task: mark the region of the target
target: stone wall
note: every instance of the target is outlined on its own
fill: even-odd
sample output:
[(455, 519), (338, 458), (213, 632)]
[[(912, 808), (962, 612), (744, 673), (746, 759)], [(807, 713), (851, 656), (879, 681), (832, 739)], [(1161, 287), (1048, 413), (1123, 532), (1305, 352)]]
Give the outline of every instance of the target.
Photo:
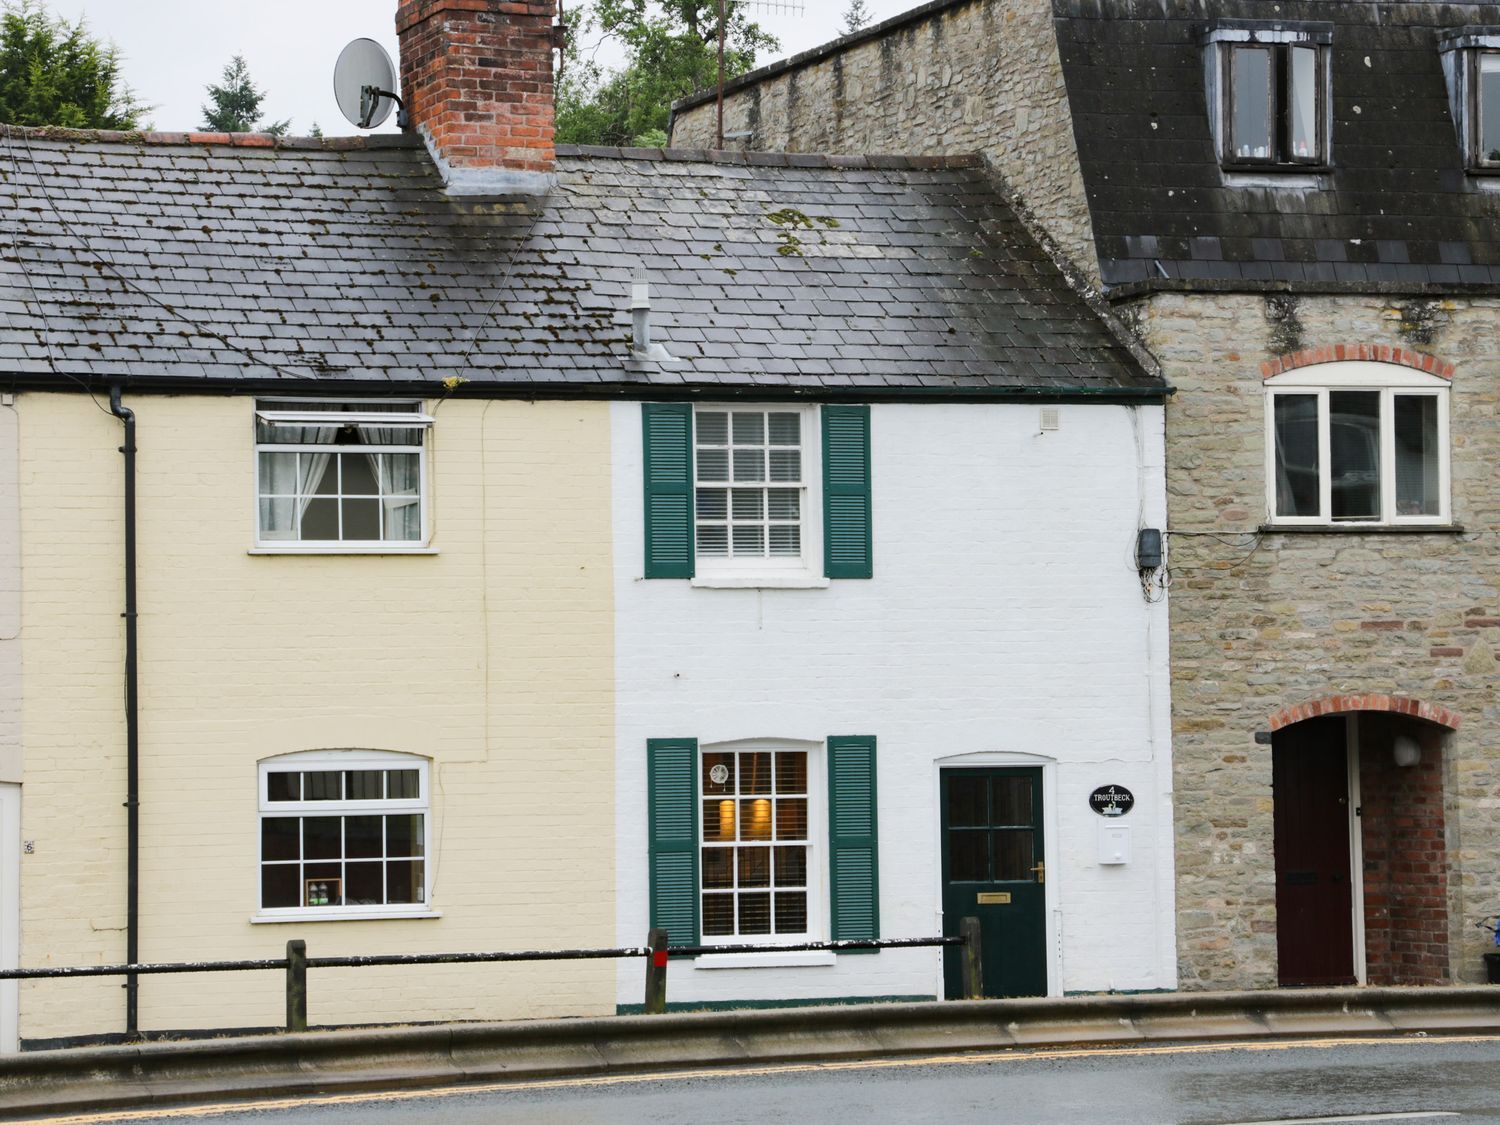
[[(854, 37), (849, 45), (797, 66), (767, 68), (770, 74), (729, 89), (725, 102), (725, 135), (750, 131), (749, 141), (730, 139), (725, 146), (771, 151), (907, 154), (983, 153), (994, 162), (1066, 255), (1093, 279), (1098, 273), (1088, 212), (1074, 147), (1072, 123), (1056, 45), (1050, 0), (976, 0), (944, 6), (877, 36)], [(711, 99), (677, 112), (671, 133), (674, 148), (711, 148), (715, 145), (716, 106)]]
[[(1500, 643), (1500, 558), (1493, 545), (1500, 514), (1500, 300), (1485, 298), (1422, 302), (1366, 296), (1157, 295), (1122, 306), (1178, 390), (1168, 407), (1168, 478), (1180, 972), (1183, 987), (1272, 987), (1277, 983), (1270, 746), (1254, 741), (1280, 709), (1339, 694), (1390, 693), (1456, 711), (1461, 725), (1441, 741), (1449, 880), (1447, 921), (1453, 979), (1480, 980), (1483, 934), (1470, 923), (1500, 910), (1500, 707), (1495, 697)], [(1263, 365), (1286, 353), (1339, 345), (1373, 345), (1421, 352), (1453, 365), (1451, 400), (1452, 505), (1459, 531), (1408, 533), (1369, 531), (1258, 534), (1266, 515)]]

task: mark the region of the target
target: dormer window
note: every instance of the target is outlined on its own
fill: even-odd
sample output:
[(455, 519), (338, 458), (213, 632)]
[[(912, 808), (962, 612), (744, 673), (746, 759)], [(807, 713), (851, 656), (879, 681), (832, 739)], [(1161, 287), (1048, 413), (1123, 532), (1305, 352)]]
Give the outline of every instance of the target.
[(1439, 44), (1453, 119), (1457, 130), (1466, 168), (1471, 171), (1500, 171), (1500, 27), (1465, 27), (1446, 32)]
[(1206, 82), (1212, 126), (1221, 163), (1226, 169), (1294, 169), (1324, 166), (1329, 162), (1330, 86), (1328, 54), (1331, 31), (1328, 25), (1265, 25), (1223, 20), (1206, 33)]

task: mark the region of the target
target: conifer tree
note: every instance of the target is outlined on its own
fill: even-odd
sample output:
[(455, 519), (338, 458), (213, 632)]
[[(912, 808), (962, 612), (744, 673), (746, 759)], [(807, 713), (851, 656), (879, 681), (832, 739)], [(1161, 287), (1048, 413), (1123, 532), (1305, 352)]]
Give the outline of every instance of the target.
[(220, 83), (206, 86), (211, 104), (202, 106), (205, 128), (212, 132), (238, 133), (258, 131), (276, 136), (285, 135), (290, 127), (290, 119), (277, 122), (263, 122), (258, 126), (254, 125), (266, 92), (255, 87), (243, 57), (237, 53), (224, 68)]

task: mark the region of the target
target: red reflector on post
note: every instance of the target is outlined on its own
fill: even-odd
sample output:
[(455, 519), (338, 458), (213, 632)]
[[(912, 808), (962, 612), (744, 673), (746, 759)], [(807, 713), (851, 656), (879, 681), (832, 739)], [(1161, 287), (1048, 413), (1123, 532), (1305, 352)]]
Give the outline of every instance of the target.
[(660, 968), (665, 968), (668, 964), (668, 952), (663, 949), (652, 951), (652, 962), (655, 967)]

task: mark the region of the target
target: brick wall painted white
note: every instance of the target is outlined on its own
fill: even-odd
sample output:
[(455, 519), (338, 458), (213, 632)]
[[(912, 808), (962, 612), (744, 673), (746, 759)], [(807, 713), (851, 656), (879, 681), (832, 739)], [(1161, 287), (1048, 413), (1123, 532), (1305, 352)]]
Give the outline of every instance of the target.
[[(878, 405), (872, 408), (875, 579), (810, 590), (696, 589), (684, 581), (642, 579), (641, 406), (613, 405), (616, 620), (618, 941), (638, 945), (647, 931), (645, 748), (650, 737), (823, 739), (832, 734), (875, 734), (878, 740), (882, 936), (932, 935), (940, 928), (939, 767), (946, 764), (1043, 764), (1047, 771), (1049, 984), (1053, 992), (1175, 987), (1166, 604), (1145, 605), (1133, 561), (1136, 527), (1164, 525), (1162, 408), (1064, 404), (1059, 431), (1040, 434), (1037, 406), (1000, 404)], [(709, 969), (673, 962), (668, 992), (673, 1002), (941, 994), (939, 956), (924, 950), (839, 959), (834, 966)], [(1133, 789), (1133, 863), (1115, 868), (1097, 864), (1098, 816), (1086, 807), (1090, 790), (1110, 782)], [(618, 1002), (641, 1002), (641, 968), (632, 962), (618, 972)]]
[(15, 405), (0, 405), (0, 782), (19, 782), (21, 778), (21, 637), (21, 586), (19, 464), (19, 426)]

